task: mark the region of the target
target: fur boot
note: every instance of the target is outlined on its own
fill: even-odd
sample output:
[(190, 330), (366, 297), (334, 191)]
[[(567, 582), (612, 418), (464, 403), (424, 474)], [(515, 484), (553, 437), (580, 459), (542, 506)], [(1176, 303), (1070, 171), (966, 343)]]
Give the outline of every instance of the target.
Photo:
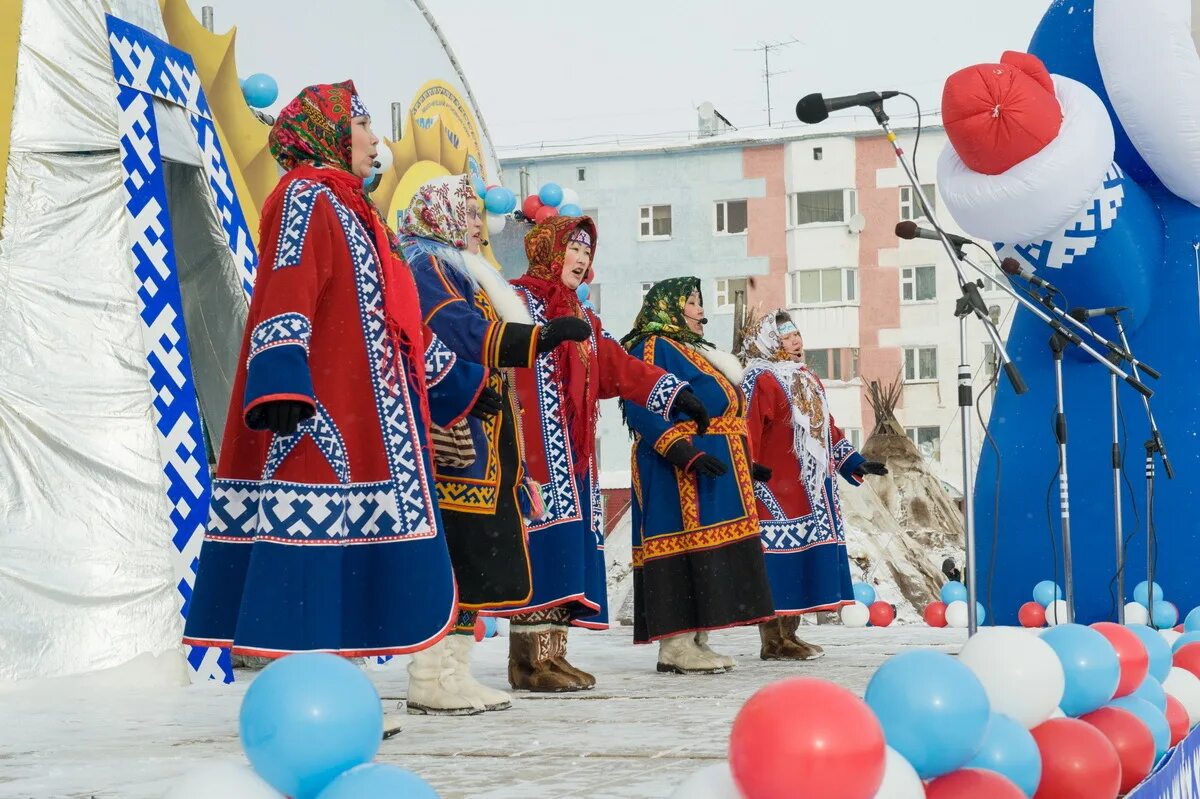
[(467, 691), (457, 675), (447, 638), (428, 648), (413, 654), (408, 667), (409, 677), (407, 700), (407, 713), (417, 715), (475, 715), (483, 712), (485, 707), (482, 701)]
[(537, 625), (511, 625), (509, 638), (510, 646), (508, 672), (509, 682), (513, 689), (537, 692), (566, 692), (582, 690), (584, 686), (576, 679), (553, 667), (552, 662), (559, 654), (560, 643), (556, 639), (554, 625), (541, 624)]
[(454, 676), (460, 687), (464, 696), (478, 700), (487, 711), (503, 710), (510, 708), (512, 704), (511, 697), (506, 693), (490, 688), (476, 680), (470, 671), (470, 658), (472, 649), (476, 643), (473, 636), (459, 634), (447, 636), (451, 665), (454, 671)]
[(659, 672), (686, 674), (706, 674), (723, 673), (727, 669), (716, 657), (705, 652), (697, 646), (695, 634), (689, 632), (660, 640), (660, 647), (657, 666)]

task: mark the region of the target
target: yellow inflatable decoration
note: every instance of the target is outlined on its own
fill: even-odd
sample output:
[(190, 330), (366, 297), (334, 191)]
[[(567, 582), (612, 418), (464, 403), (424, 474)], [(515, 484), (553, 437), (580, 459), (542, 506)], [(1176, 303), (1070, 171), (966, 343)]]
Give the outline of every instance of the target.
[(5, 203), (5, 198), (8, 156), (10, 142), (11, 120), (14, 102), (22, 4), (22, 0), (0, 0), (0, 220), (2, 220)]

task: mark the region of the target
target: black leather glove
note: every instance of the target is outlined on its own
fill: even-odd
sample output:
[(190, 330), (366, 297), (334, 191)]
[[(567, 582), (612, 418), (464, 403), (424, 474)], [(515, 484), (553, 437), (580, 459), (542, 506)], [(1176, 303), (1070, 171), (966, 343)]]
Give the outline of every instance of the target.
[(751, 475), (753, 480), (757, 482), (766, 482), (770, 480), (773, 474), (772, 469), (757, 463), (753, 463), (751, 467)]
[(725, 474), (728, 470), (727, 465), (716, 457), (698, 450), (689, 442), (681, 440), (672, 445), (665, 454), (665, 458), (677, 468), (705, 477), (717, 477)]
[(688, 417), (696, 423), (697, 435), (704, 435), (708, 429), (710, 418), (709, 413), (701, 401), (690, 388), (685, 388), (677, 394), (671, 409), (672, 413), (678, 413)]
[(581, 318), (573, 316), (563, 316), (551, 320), (541, 327), (538, 337), (537, 349), (539, 353), (546, 353), (565, 341), (584, 341), (590, 337), (592, 331), (589, 322)]
[(267, 430), (280, 435), (290, 435), (296, 432), (300, 422), (311, 417), (314, 412), (313, 407), (305, 402), (293, 400), (278, 400), (263, 403), (252, 410), (247, 421), (250, 427), (257, 430)]
[(481, 391), (474, 404), (469, 411), (470, 415), (481, 420), (487, 420), (499, 413), (503, 406), (503, 399), (501, 394), (493, 388), (485, 386)]
[(870, 475), (883, 476), (889, 473), (885, 465), (881, 463), (872, 461), (865, 461), (859, 465), (856, 471), (861, 474), (866, 475)]

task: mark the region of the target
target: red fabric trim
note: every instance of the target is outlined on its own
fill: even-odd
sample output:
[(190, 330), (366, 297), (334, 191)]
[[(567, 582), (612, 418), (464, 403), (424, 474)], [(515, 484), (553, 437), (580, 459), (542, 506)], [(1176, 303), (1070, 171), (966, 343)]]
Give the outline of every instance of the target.
[(691, 473), (691, 467), (699, 458), (706, 453), (698, 452), (693, 458), (689, 460), (683, 470), (686, 473)]
[(855, 600), (846, 600), (833, 603), (802, 609), (776, 609), (776, 615), (802, 615), (811, 613), (838, 610), (842, 607), (855, 604)]
[(466, 406), (464, 411), (457, 418), (442, 426), (448, 428), (453, 426), (467, 417), (488, 381), (488, 372), (485, 371), (483, 379), (469, 402)]
[(287, 393), (265, 395), (257, 398), (243, 409), (243, 421), (251, 410), (265, 403), (275, 401), (300, 401), (305, 403), (315, 411), (315, 402), (313, 398), (307, 395)]

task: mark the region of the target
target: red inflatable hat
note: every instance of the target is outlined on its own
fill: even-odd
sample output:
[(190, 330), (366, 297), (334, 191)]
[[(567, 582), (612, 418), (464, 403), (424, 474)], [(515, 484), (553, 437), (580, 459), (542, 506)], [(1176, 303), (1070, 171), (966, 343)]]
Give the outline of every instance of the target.
[(1006, 51), (998, 64), (980, 64), (960, 70), (949, 77), (944, 86), (942, 101), (943, 123), (951, 144), (964, 163), (975, 172), (992, 175), (1000, 174), (1038, 152), (1057, 136), (1062, 123), (1062, 115), (1050, 75), (1042, 62), (1031, 54)]

